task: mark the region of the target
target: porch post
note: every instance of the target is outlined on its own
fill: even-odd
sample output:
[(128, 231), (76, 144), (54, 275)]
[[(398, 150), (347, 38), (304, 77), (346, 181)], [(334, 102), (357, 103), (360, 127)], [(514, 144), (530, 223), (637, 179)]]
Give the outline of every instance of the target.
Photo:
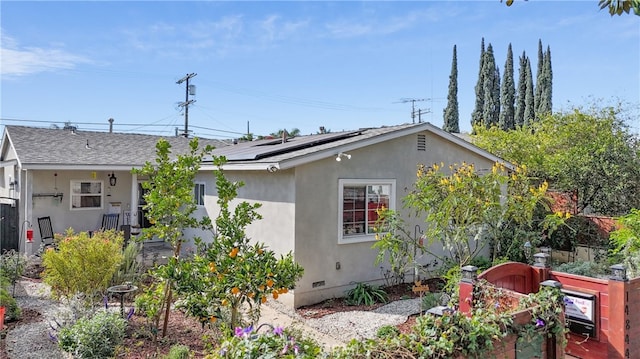
[(132, 173), (131, 186), (131, 197), (130, 204), (131, 202), (130, 215), (130, 220), (131, 220), (130, 224), (133, 228), (133, 226), (139, 226), (140, 222), (138, 216), (138, 182), (136, 173)]

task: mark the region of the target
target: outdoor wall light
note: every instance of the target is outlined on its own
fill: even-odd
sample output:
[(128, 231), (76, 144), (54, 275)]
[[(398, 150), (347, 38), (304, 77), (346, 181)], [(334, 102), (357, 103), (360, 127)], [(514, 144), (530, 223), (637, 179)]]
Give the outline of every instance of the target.
[(343, 157), (349, 159), (351, 159), (351, 156), (352, 155), (341, 152), (336, 156), (336, 161), (340, 162), (341, 161)]
[(116, 186), (117, 180), (116, 176), (115, 176), (114, 172), (108, 176), (109, 178), (109, 183), (111, 187)]

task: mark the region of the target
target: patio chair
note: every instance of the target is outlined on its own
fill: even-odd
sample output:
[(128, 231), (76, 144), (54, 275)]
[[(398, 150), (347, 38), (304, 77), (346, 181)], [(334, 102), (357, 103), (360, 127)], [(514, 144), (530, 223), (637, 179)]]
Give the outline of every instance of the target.
[(101, 230), (105, 231), (108, 230), (118, 230), (119, 217), (119, 213), (111, 213), (109, 214), (103, 214), (103, 216)]
[(54, 247), (54, 234), (52, 226), (51, 218), (48, 216), (44, 217), (40, 217), (37, 219), (41, 238), (42, 242), (42, 245), (45, 249), (49, 247)]

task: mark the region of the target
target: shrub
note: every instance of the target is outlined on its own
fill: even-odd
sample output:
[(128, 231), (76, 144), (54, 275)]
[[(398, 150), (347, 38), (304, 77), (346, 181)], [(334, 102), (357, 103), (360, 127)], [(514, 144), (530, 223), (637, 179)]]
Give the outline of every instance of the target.
[(346, 292), (346, 303), (349, 305), (372, 305), (378, 302), (386, 303), (387, 299), (387, 295), (385, 291), (379, 287), (375, 287), (365, 283), (358, 283), (355, 287), (351, 289)]
[(131, 241), (130, 241), (122, 252), (122, 262), (118, 267), (110, 281), (111, 285), (119, 285), (128, 282), (137, 282), (140, 280), (142, 273), (142, 268), (137, 258), (141, 251), (141, 244)]
[(421, 307), (423, 311), (437, 306), (442, 305), (442, 301), (443, 293), (441, 292), (425, 292), (422, 298)]
[(398, 336), (400, 334), (400, 330), (396, 327), (392, 325), (384, 325), (377, 330), (376, 336), (379, 338), (386, 338)]
[(596, 278), (604, 276), (608, 274), (609, 269), (607, 265), (602, 263), (589, 262), (583, 261), (576, 261), (574, 262), (569, 262), (561, 264), (554, 268), (555, 271)]
[(7, 282), (7, 280), (0, 278), (0, 306), (5, 306), (5, 315), (8, 321), (13, 321), (19, 319), (21, 312), (16, 300), (11, 295), (2, 282)]
[(84, 299), (84, 305), (89, 307), (99, 301), (106, 289), (114, 273), (122, 260), (121, 248), (123, 237), (114, 231), (95, 232), (91, 238), (86, 231), (76, 234), (70, 228), (63, 237), (57, 239), (58, 250), (48, 249), (42, 256), (44, 269), (43, 278), (45, 283), (51, 286), (52, 294), (56, 297), (70, 300), (75, 296), (81, 295)]
[(179, 344), (178, 345), (174, 345), (171, 347), (169, 352), (166, 358), (169, 359), (187, 359), (189, 358), (190, 350), (188, 346)]
[(126, 324), (126, 320), (122, 318), (118, 314), (109, 312), (102, 311), (97, 313), (92, 318), (81, 318), (71, 326), (64, 327), (59, 331), (58, 340), (58, 344), (61, 349), (79, 358), (90, 358), (101, 359), (113, 357), (115, 353), (115, 349), (122, 341), (125, 335)]
[(219, 348), (211, 354), (205, 357), (207, 359), (243, 359), (266, 358), (292, 358), (315, 359), (321, 357), (322, 350), (318, 343), (314, 340), (305, 336), (298, 330), (290, 328), (285, 329), (281, 327), (271, 328), (265, 332), (259, 333), (262, 326), (254, 330), (253, 327), (241, 328), (236, 328), (234, 335), (223, 342)]
[(159, 321), (162, 314), (162, 309), (164, 305), (164, 295), (166, 287), (165, 282), (157, 281), (150, 284), (142, 293), (137, 295), (134, 302), (137, 313), (140, 313), (146, 317), (146, 321), (147, 327), (152, 337), (157, 337), (159, 326)]
[(22, 275), (26, 267), (27, 261), (25, 256), (21, 254), (14, 250), (6, 251), (0, 255), (0, 276), (3, 276), (9, 280), (12, 284), (16, 282)]

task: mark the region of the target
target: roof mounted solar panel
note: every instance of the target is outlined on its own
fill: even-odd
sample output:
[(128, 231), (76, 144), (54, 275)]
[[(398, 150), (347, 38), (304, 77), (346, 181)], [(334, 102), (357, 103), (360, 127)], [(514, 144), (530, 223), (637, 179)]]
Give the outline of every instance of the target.
[(276, 155), (290, 152), (323, 144), (351, 137), (360, 133), (360, 131), (354, 131), (350, 132), (346, 132), (322, 134), (289, 138), (283, 144), (282, 139), (264, 140), (252, 142), (247, 142), (232, 146), (227, 146), (213, 152), (217, 155), (222, 155), (226, 157), (227, 161), (237, 161), (256, 160)]

